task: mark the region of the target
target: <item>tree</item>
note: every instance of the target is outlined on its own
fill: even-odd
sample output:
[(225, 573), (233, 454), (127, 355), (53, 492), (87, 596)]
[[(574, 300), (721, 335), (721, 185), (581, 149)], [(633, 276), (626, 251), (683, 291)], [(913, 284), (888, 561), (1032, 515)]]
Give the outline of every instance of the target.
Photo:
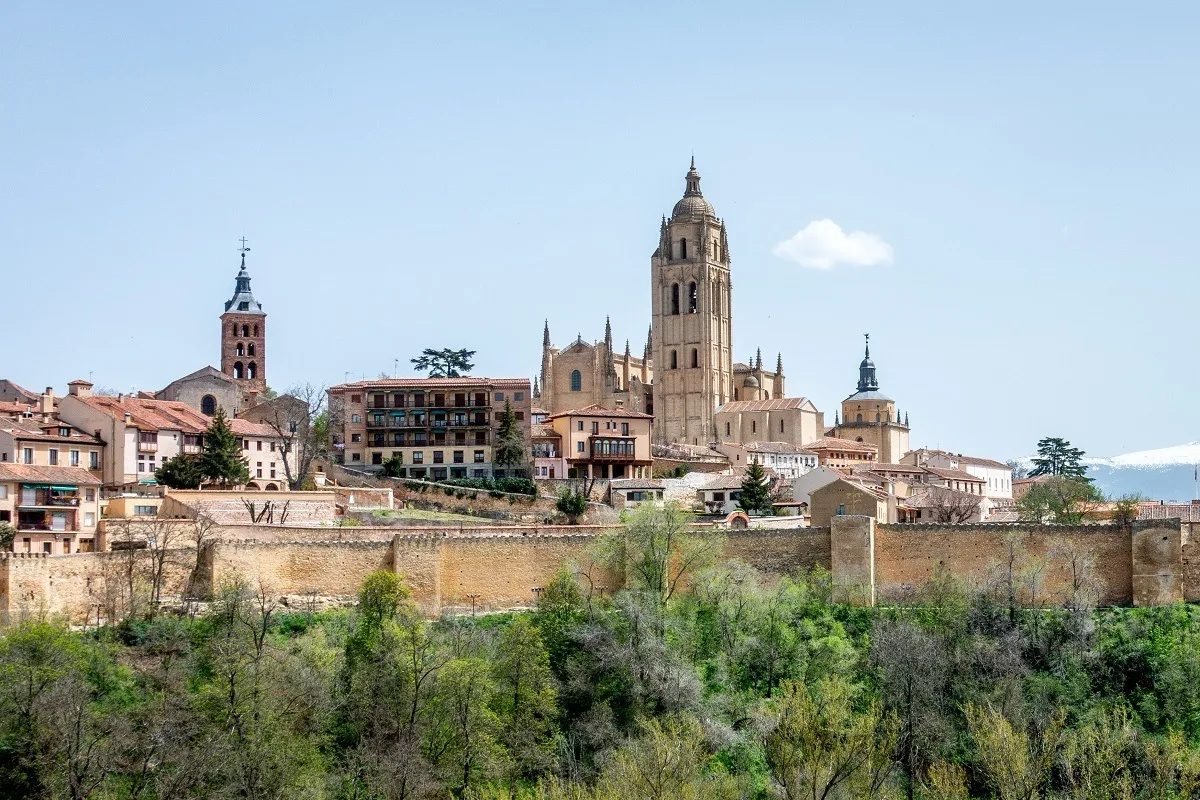
[(438, 766), (449, 786), (456, 790), (465, 789), (477, 781), (494, 775), (503, 760), (503, 748), (499, 745), (500, 721), (491, 706), (496, 690), (488, 663), (481, 658), (469, 657), (450, 661), (438, 673), (432, 711), (432, 723), (426, 735), (425, 750), (431, 761)]
[(738, 503), (739, 507), (748, 514), (770, 515), (773, 511), (771, 503), (769, 482), (764, 467), (756, 461), (752, 461), (746, 471)]
[(1059, 476), (1088, 482), (1086, 467), (1080, 462), (1085, 453), (1081, 449), (1072, 447), (1065, 439), (1054, 437), (1046, 437), (1038, 442), (1038, 455), (1032, 459), (1033, 467), (1029, 472), (1030, 478), (1042, 475)]
[(624, 571), (632, 585), (654, 598), (659, 607), (667, 603), (691, 574), (712, 564), (720, 553), (724, 542), (723, 537), (712, 533), (694, 533), (689, 530), (694, 518), (676, 503), (671, 502), (660, 507), (654, 504), (641, 504), (634, 511), (623, 533), (608, 534), (598, 541), (600, 560), (606, 562), (618, 572)]
[(404, 462), (403, 458), (399, 452), (393, 452), (392, 456), (383, 462), (383, 476), (394, 478), (404, 477)]
[(440, 350), (425, 348), (419, 357), (411, 359), (411, 362), (418, 371), (428, 371), (428, 378), (459, 378), (470, 373), (474, 366), (471, 360), (477, 351), (462, 349), (457, 350), (447, 349)]
[(1016, 729), (1002, 713), (990, 707), (982, 708), (969, 702), (965, 709), (969, 732), (976, 748), (981, 765), (995, 789), (1000, 800), (1038, 800), (1045, 785), (1049, 779), (1056, 749), (1060, 741), (1064, 726), (1064, 716), (1061, 711), (1053, 714), (1039, 737), (1032, 737), (1023, 730)]
[(1009, 460), (1004, 463), (1012, 470), (1012, 479), (1015, 480), (1029, 477), (1030, 468), (1023, 462), (1016, 460)]
[(933, 522), (943, 524), (963, 524), (973, 519), (979, 511), (982, 498), (978, 495), (932, 486), (925, 494), (924, 510), (929, 512)]
[(331, 431), (340, 424), (340, 411), (327, 405), (328, 392), (326, 387), (305, 383), (290, 388), (287, 393), (253, 409), (252, 415), (272, 429), (283, 452), (284, 475), (292, 491), (301, 488), (314, 460), (327, 456)]
[(0, 550), (6, 550), (11, 548), (17, 531), (15, 527), (10, 522), (0, 522)]
[(248, 462), (243, 458), (241, 441), (233, 434), (223, 409), (218, 407), (212, 422), (204, 436), (203, 449), (199, 460), (200, 466), (206, 480), (222, 488), (243, 485), (249, 482)]
[(164, 462), (154, 473), (155, 479), (158, 484), (174, 489), (194, 490), (200, 488), (205, 478), (198, 456), (180, 454)]
[(566, 516), (571, 524), (576, 524), (579, 518), (586, 513), (589, 501), (586, 495), (568, 486), (564, 486), (559, 490), (556, 500), (556, 509), (561, 513)]
[(512, 410), (510, 402), (506, 399), (504, 410), (500, 417), (493, 460), (496, 466), (514, 469), (522, 469), (528, 464), (528, 457), (525, 445), (524, 436), (515, 414)]
[(548, 653), (538, 630), (524, 614), (513, 618), (500, 634), (493, 663), (493, 676), (497, 689), (493, 704), (502, 724), (500, 737), (508, 750), (513, 769), (510, 778), (510, 788), (515, 795), (516, 780), (533, 778), (553, 764), (552, 744), (555, 728), (557, 694), (553, 684)]
[(1138, 518), (1141, 503), (1149, 499), (1138, 493), (1131, 493), (1122, 496), (1113, 502), (1111, 520), (1114, 525), (1131, 526)]
[(1053, 476), (1032, 486), (1016, 503), (1018, 514), (1023, 521), (1033, 522), (1077, 525), (1081, 523), (1089, 513), (1094, 512), (1103, 500), (1103, 496), (1095, 486), (1086, 481), (1060, 476)]

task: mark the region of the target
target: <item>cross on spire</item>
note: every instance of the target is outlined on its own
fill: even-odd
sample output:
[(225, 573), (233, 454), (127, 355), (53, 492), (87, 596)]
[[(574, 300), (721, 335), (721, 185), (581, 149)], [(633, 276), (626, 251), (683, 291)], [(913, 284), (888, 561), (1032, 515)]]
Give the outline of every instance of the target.
[(244, 236), (240, 238), (241, 248), (238, 249), (241, 255), (241, 267), (244, 268), (245, 264), (245, 254), (251, 250), (247, 245), (247, 240)]

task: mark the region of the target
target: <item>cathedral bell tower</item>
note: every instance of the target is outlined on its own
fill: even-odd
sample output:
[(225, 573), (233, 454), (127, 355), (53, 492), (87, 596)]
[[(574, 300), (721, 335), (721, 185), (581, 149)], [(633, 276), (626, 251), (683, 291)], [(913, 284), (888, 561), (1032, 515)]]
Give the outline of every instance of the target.
[(265, 319), (266, 315), (261, 306), (253, 297), (250, 286), (250, 279), (245, 262), (246, 254), (249, 250), (243, 241), (240, 270), (236, 278), (235, 291), (231, 299), (225, 303), (225, 311), (221, 316), (221, 371), (237, 381), (242, 390), (243, 401), (247, 406), (254, 404), (256, 396), (266, 388)]
[(733, 398), (732, 342), (730, 262), (726, 228), (700, 190), (700, 178), (693, 159), (685, 180), (685, 193), (674, 207), (670, 218), (661, 221), (659, 246), (652, 256), (652, 333), (654, 376), (654, 438), (657, 443), (683, 443), (702, 446), (716, 440), (714, 409)]

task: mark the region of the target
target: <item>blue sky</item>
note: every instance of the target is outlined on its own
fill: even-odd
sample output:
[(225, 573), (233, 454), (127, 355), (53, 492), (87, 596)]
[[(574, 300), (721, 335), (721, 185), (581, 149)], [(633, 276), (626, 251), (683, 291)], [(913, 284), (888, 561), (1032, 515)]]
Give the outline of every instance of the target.
[[(617, 339), (641, 347), (649, 319), (649, 261), (661, 217), (681, 195), (688, 157), (694, 150), (706, 195), (728, 223), (734, 274), (735, 356), (783, 351), (789, 393), (809, 396), (829, 416), (854, 386), (863, 333), (869, 330), (882, 387), (912, 419), (914, 443), (1003, 458), (1028, 453), (1041, 435), (1062, 435), (1097, 456), (1200, 439), (1188, 412), (1200, 375), (1192, 366), (1200, 127), (1198, 10), (1184, 4), (1008, 3), (967, 11), (962, 4), (363, 4), (356, 8), (311, 4), (10, 4), (0, 6), (0, 262), (5, 276), (7, 337), (0, 374), (35, 389), (83, 376), (115, 389), (155, 389), (218, 358), (218, 316), (233, 287), (238, 236), (248, 236), (255, 293), (270, 315), (268, 379), (275, 388), (389, 372), (427, 346), (477, 349), (477, 374), (533, 376), (539, 365), (542, 322), (548, 316), (555, 343), (600, 336), (609, 313)], [(815, 269), (777, 254), (779, 245), (821, 219), (890, 247), (890, 262)]]

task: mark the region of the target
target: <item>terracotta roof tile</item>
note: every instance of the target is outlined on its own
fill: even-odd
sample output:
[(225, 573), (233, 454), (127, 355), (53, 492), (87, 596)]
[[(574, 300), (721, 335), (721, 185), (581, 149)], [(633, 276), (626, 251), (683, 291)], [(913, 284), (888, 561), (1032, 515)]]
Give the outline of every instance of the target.
[(556, 432), (551, 425), (543, 423), (539, 423), (531, 425), (531, 438), (554, 438), (561, 439), (561, 435)]
[(270, 425), (238, 418), (232, 418), (227, 421), (230, 428), (233, 433), (238, 436), (253, 436), (279, 439), (279, 435)]
[(627, 418), (636, 418), (653, 419), (651, 415), (625, 409), (610, 409), (597, 404), (593, 404), (582, 408), (556, 413), (549, 418), (554, 419), (566, 416), (608, 417)]
[(810, 451), (833, 450), (840, 450), (850, 452), (878, 452), (878, 448), (868, 443), (831, 437), (823, 437), (805, 444), (804, 448)]
[(640, 489), (661, 490), (664, 488), (664, 484), (661, 480), (632, 478), (630, 479), (613, 479), (610, 483), (611, 488), (621, 490), (636, 490)]
[[(96, 445), (103, 444), (100, 440), (71, 425), (57, 420), (47, 423), (31, 418), (15, 418), (11, 419), (0, 419), (0, 430), (10, 431), (17, 440), (29, 440), (48, 441), (78, 444), (91, 444)], [(59, 428), (70, 428), (71, 436), (65, 437), (58, 434)]]
[(95, 395), (85, 398), (77, 398), (82, 402), (102, 412), (121, 419), (125, 413), (129, 413), (132, 425), (140, 430), (179, 430), (185, 433), (199, 434), (207, 430), (210, 422), (209, 418), (184, 403), (176, 401), (155, 400), (127, 397), (120, 398), (110, 396)]
[(930, 467), (926, 465), (924, 468), (928, 473), (947, 480), (955, 480), (964, 482), (979, 483), (985, 483), (984, 479), (966, 472), (962, 470)]
[(22, 482), (73, 485), (100, 485), (101, 481), (84, 468), (76, 467), (27, 465), (29, 464), (0, 463), (0, 482)]
[(343, 384), (330, 387), (329, 391), (388, 389), (398, 388), (429, 389), (442, 389), (459, 387), (468, 388), (488, 386), (520, 388), (531, 386), (531, 380), (520, 378), (490, 378), (466, 376), (461, 378), (400, 378), (368, 380)]
[(811, 402), (807, 398), (799, 397), (795, 398), (777, 398), (765, 400), (741, 400), (728, 402), (718, 408), (716, 413), (730, 413), (794, 409), (798, 409)]

